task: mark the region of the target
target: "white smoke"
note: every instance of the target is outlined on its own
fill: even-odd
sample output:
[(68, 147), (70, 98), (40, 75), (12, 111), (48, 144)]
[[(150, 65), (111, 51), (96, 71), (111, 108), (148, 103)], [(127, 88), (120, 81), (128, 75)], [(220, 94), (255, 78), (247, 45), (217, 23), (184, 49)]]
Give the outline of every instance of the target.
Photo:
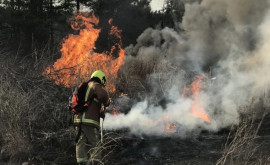
[[(105, 129), (117, 129), (128, 128), (133, 134), (166, 134), (165, 128), (167, 123), (176, 123), (177, 127), (177, 134), (185, 137), (187, 132), (202, 129), (216, 131), (220, 129), (239, 122), (240, 113), (246, 113), (241, 107), (247, 104), (251, 98), (256, 98), (262, 95), (270, 84), (270, 15), (269, 0), (261, 0), (257, 1), (249, 0), (204, 0), (200, 1), (185, 2), (185, 13), (181, 25), (185, 32), (179, 32), (169, 28), (159, 29), (148, 28), (141, 34), (137, 40), (137, 44), (129, 46), (126, 50), (127, 58), (122, 69), (133, 81), (140, 74), (135, 71), (132, 72), (132, 67), (138, 67), (137, 63), (140, 63), (145, 73), (147, 85), (150, 89), (144, 89), (147, 94), (143, 95), (146, 98), (132, 107), (129, 113), (116, 116), (107, 114), (105, 124)], [(210, 123), (205, 122), (201, 119), (191, 115), (190, 110), (192, 102), (192, 98), (185, 98), (181, 97), (182, 90), (188, 84), (187, 76), (190, 73), (205, 74), (210, 72), (211, 69), (211, 75), (207, 75), (206, 89), (201, 92), (199, 97), (204, 103), (204, 108), (211, 119)], [(160, 98), (161, 94), (166, 99), (164, 105), (155, 104), (153, 100)], [(210, 80), (212, 76), (216, 76), (216, 80)]]

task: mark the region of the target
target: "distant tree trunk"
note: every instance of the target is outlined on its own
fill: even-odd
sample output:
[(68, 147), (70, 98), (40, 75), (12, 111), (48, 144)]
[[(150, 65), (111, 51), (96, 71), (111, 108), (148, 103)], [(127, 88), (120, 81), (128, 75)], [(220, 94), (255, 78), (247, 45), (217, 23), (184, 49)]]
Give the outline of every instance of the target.
[(38, 11), (39, 12), (43, 12), (43, 0), (37, 0), (38, 5), (37, 3)]
[(50, 0), (50, 13), (52, 13), (53, 7), (53, 0)]
[(29, 6), (31, 14), (36, 14), (37, 10), (36, 5), (36, 0), (30, 0), (30, 2)]
[(49, 8), (50, 12), (49, 15), (50, 13), (50, 45), (49, 46), (50, 54), (52, 54), (53, 47), (54, 43), (54, 38), (53, 23), (53, 0), (50, 0), (50, 10)]
[(64, 2), (66, 8), (67, 6), (67, 9), (70, 5), (70, 0), (65, 0)]
[(18, 6), (18, 12), (21, 8), (21, 4), (22, 4), (21, 0), (17, 0), (16, 2), (17, 8)]
[(11, 8), (14, 9), (15, 4), (14, 6), (14, 0), (11, 0), (10, 3)]
[(77, 13), (80, 9), (80, 0), (76, 0), (76, 5)]
[(43, 12), (43, 0), (30, 0), (30, 12), (33, 14), (37, 14), (39, 12)]

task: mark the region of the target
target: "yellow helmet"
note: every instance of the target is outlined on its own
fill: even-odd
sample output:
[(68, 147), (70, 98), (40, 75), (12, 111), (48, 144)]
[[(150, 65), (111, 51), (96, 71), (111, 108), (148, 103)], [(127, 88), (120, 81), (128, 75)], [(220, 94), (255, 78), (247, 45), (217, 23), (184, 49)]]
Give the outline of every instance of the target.
[(101, 84), (105, 86), (106, 84), (106, 78), (104, 72), (100, 71), (102, 70), (98, 70), (94, 72), (93, 72), (91, 76), (91, 79), (97, 78), (100, 82)]

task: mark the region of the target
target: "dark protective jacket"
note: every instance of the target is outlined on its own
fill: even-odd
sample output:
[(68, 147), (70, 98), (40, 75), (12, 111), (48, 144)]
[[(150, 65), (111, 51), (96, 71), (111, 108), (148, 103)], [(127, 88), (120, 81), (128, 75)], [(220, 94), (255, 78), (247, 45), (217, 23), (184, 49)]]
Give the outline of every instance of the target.
[(92, 81), (91, 80), (88, 84), (88, 86), (85, 97), (85, 101), (88, 103), (88, 107), (85, 112), (79, 113), (74, 115), (74, 123), (75, 125), (79, 125), (80, 123), (84, 125), (90, 125), (99, 129), (100, 125), (100, 118), (103, 112), (101, 110), (102, 105), (106, 107), (107, 105), (108, 107), (110, 103), (108, 94), (106, 90), (102, 87), (102, 85), (96, 82)]

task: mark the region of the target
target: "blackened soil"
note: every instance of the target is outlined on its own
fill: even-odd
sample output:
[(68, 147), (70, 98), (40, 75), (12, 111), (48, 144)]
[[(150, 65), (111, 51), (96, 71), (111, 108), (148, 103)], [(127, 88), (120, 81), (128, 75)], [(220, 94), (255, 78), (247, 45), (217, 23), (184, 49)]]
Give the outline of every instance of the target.
[(201, 135), (194, 137), (185, 139), (177, 137), (159, 137), (152, 137), (146, 136), (142, 137), (131, 136), (133, 135), (122, 137), (122, 144), (109, 158), (108, 164), (130, 164), (147, 165), (151, 164), (155, 165), (160, 164), (175, 164), (179, 165), (183, 164), (200, 164), (209, 165), (213, 164), (221, 157), (223, 148), (226, 141), (227, 133), (202, 133)]
[[(120, 132), (121, 137), (121, 144), (108, 158), (105, 164), (124, 165), (194, 165), (211, 165), (216, 164), (217, 160), (222, 156), (227, 139), (229, 143), (232, 137), (228, 139), (229, 129), (224, 129), (217, 133), (209, 132), (206, 131), (199, 134), (188, 136), (190, 138), (181, 138), (173, 135), (165, 137), (145, 136), (136, 136), (130, 135), (126, 132)], [(248, 144), (255, 151), (252, 158), (256, 162), (259, 157), (263, 156), (270, 157), (270, 114), (264, 120), (258, 133), (258, 137), (252, 143)]]

